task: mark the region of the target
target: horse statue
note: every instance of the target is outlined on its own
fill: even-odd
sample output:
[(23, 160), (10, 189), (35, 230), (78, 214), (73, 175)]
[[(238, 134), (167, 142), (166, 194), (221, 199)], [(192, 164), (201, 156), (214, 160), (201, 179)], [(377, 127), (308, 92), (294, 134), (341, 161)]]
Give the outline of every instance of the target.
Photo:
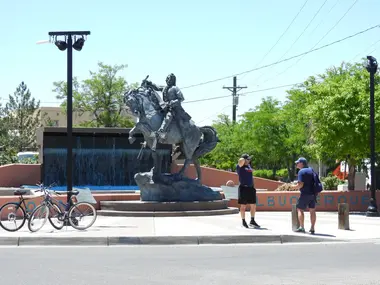
[(147, 84), (148, 75), (137, 89), (133, 89), (126, 93), (124, 99), (124, 103), (139, 120), (129, 133), (129, 142), (133, 143), (135, 139), (134, 135), (138, 133), (142, 133), (145, 141), (143, 147), (148, 146), (152, 151), (153, 162), (154, 164), (152, 170), (154, 178), (161, 174), (161, 166), (156, 149), (156, 143), (175, 145), (177, 146), (173, 152), (172, 157), (180, 153), (184, 154), (185, 160), (184, 165), (177, 174), (180, 180), (182, 178), (189, 164), (193, 162), (196, 169), (197, 176), (196, 180), (201, 184), (201, 170), (199, 160), (201, 156), (213, 150), (219, 141), (216, 130), (210, 126), (197, 127), (191, 120), (188, 122), (179, 122), (181, 118), (175, 116), (168, 126), (166, 136), (164, 137), (158, 137), (154, 134), (160, 127), (163, 121), (164, 117), (162, 110), (163, 101), (156, 91)]

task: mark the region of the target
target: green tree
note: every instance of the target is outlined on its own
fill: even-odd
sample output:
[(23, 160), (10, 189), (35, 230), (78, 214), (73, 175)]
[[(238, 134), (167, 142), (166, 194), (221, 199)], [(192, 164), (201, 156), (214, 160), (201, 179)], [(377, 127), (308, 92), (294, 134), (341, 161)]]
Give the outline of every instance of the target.
[(1, 110), (1, 115), (3, 123), (3, 127), (6, 131), (4, 145), (6, 148), (10, 146), (18, 151), (21, 151), (29, 149), (36, 149), (36, 129), (41, 126), (41, 119), (39, 105), (40, 107), (40, 102), (35, 100), (32, 96), (26, 84), (23, 81), (17, 88), (13, 95), (9, 95), (9, 101)]
[(281, 104), (278, 100), (268, 97), (262, 100), (262, 103), (253, 110), (245, 113), (241, 123), (241, 133), (244, 133), (244, 144), (248, 144), (256, 150), (256, 157), (253, 157), (254, 164), (260, 164), (273, 170), (273, 177), (276, 177), (276, 172), (284, 164), (287, 151), (284, 141), (288, 134), (286, 123), (281, 116), (282, 108)]
[(44, 125), (47, 127), (55, 127), (56, 125), (54, 121), (50, 118), (46, 112), (45, 112), (43, 116)]
[[(369, 117), (369, 74), (362, 64), (353, 64), (343, 63), (339, 66), (330, 68), (324, 74), (320, 75), (321, 82), (315, 82), (310, 84), (309, 91), (312, 97), (313, 104), (309, 106), (308, 110), (311, 121), (311, 134), (312, 144), (311, 149), (317, 156), (328, 157), (334, 157), (340, 160), (344, 160), (348, 157), (349, 171), (348, 186), (350, 190), (354, 190), (355, 168), (362, 159), (369, 157), (369, 136), (370, 132)], [(376, 116), (375, 120), (379, 122), (380, 114), (380, 94), (377, 90), (375, 97)], [(376, 85), (379, 86), (380, 82), (378, 73), (376, 76)], [(379, 135), (380, 127), (377, 123), (377, 132)], [(380, 150), (380, 145), (377, 143), (377, 149)]]
[(309, 125), (310, 119), (307, 111), (311, 103), (309, 93), (305, 92), (305, 86), (302, 85), (287, 91), (287, 99), (283, 106), (281, 114), (281, 120), (286, 127), (283, 140), (284, 148), (284, 158), (287, 170), (288, 170), (288, 178), (291, 182), (294, 179), (296, 172), (294, 160), (295, 161), (299, 155), (308, 156), (307, 146), (309, 142)]
[[(129, 85), (125, 79), (117, 74), (126, 68), (126, 65), (117, 65), (111, 66), (98, 62), (99, 71), (95, 72), (90, 71), (90, 78), (79, 82), (77, 78), (73, 78), (73, 110), (82, 114), (88, 112), (93, 115), (94, 120), (80, 124), (81, 126), (90, 127), (130, 127), (134, 125), (133, 121), (126, 115), (125, 106), (123, 100), (124, 94), (137, 84)], [(53, 92), (57, 93), (57, 99), (66, 99), (62, 105), (66, 112), (67, 85), (65, 81), (53, 82), (54, 86)]]
[(201, 164), (220, 169), (226, 170), (230, 170), (234, 171), (236, 167), (237, 161), (240, 156), (244, 150), (242, 146), (242, 141), (241, 136), (239, 132), (239, 125), (231, 121), (227, 115), (221, 114), (215, 122), (214, 120), (213, 126), (216, 130), (218, 134), (220, 141), (212, 152), (208, 153), (200, 159)]

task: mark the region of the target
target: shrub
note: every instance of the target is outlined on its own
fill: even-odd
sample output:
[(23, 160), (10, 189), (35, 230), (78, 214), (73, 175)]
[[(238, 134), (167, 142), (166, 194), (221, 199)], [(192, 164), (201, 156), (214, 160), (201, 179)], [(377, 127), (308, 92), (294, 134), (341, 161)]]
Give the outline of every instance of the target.
[(329, 175), (329, 176), (322, 178), (321, 179), (324, 189), (325, 190), (337, 190), (338, 185), (343, 184), (344, 184), (344, 181), (341, 180), (335, 176)]
[(17, 153), (16, 151), (12, 149), (7, 149), (9, 150), (3, 151), (0, 154), (0, 165), (10, 164), (18, 162)]
[(262, 169), (260, 170), (255, 170), (253, 175), (256, 177), (258, 177), (268, 179), (274, 180), (273, 173), (273, 171), (271, 170)]
[(289, 183), (285, 183), (287, 184), (284, 184), (278, 187), (275, 191), (300, 191), (297, 189), (293, 189), (291, 188), (291, 184)]
[(276, 174), (279, 179), (280, 180), (289, 178), (288, 177), (288, 170), (286, 169), (281, 169), (277, 171)]
[(274, 180), (282, 180), (287, 178), (288, 177), (288, 173), (287, 169), (281, 169), (277, 171), (276, 172), (276, 177), (273, 176), (273, 170), (267, 169), (258, 169), (260, 170), (255, 170), (253, 175), (256, 177), (257, 177)]

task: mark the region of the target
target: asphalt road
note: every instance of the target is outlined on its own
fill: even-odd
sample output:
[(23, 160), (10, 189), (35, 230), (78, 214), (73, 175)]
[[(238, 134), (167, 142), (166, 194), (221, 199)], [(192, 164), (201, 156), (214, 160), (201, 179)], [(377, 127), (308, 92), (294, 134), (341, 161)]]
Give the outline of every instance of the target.
[(137, 284), (163, 284), (167, 285), (176, 284), (208, 284), (228, 285), (242, 283), (247, 284), (326, 284), (330, 285), (335, 284), (380, 284), (379, 266), (380, 243), (356, 244), (300, 244), (296, 245), (208, 246), (184, 246), (180, 247), (168, 246), (111, 247), (76, 247), (72, 248), (62, 247), (43, 247), (27, 248), (23, 247), (5, 248), (0, 248), (0, 272), (1, 284), (24, 285), (30, 284), (47, 285), (62, 285)]

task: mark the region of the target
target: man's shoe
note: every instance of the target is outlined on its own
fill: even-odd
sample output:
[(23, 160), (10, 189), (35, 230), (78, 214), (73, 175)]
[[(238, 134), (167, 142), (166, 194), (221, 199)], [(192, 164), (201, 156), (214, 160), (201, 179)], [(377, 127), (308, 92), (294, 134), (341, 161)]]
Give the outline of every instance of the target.
[(295, 229), (295, 232), (304, 233), (305, 233), (305, 229), (303, 227), (299, 227), (296, 231)]
[(309, 231), (311, 234), (315, 234), (315, 230), (314, 229), (310, 229)]
[(257, 222), (253, 219), (252, 218), (249, 225), (253, 227), (260, 228), (260, 226), (256, 223)]
[(249, 228), (245, 220), (242, 220), (242, 223), (243, 227), (248, 228)]

